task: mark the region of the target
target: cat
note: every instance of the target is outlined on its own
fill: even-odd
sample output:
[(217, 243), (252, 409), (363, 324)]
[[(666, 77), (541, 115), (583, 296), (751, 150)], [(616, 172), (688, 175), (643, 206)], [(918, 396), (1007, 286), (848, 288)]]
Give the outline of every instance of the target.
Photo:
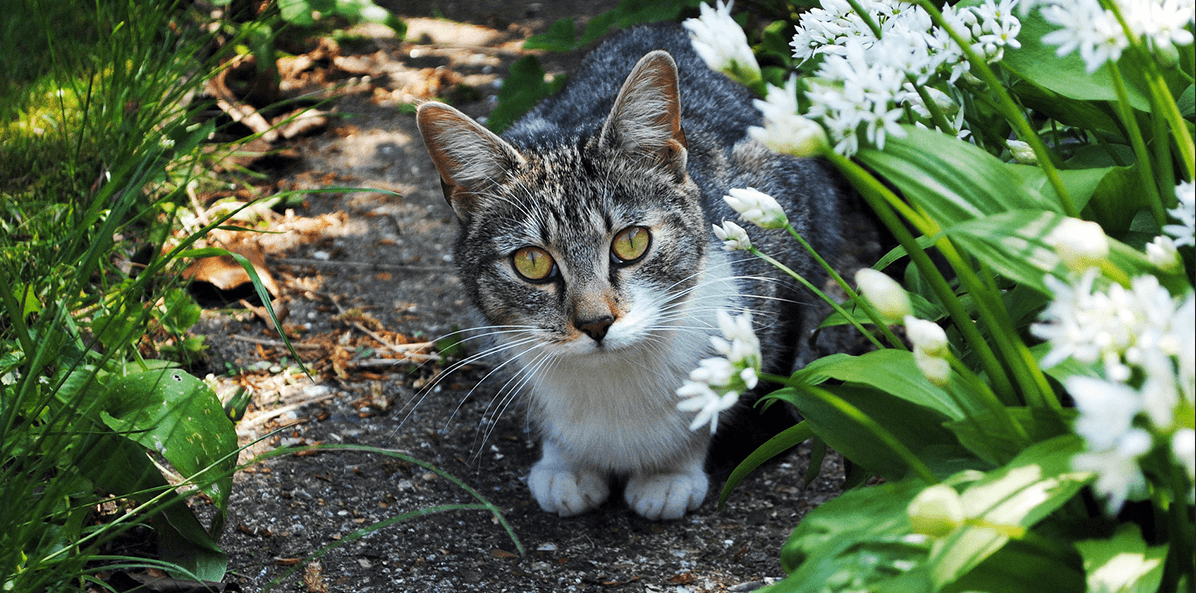
[[(559, 93), (544, 100), (499, 136), (447, 104), (426, 101), (417, 110), (417, 124), (460, 228), (453, 255), (463, 284), (495, 341), (492, 352), (506, 359), (543, 448), (527, 479), (531, 493), (544, 511), (570, 516), (602, 506), (616, 483), (623, 482), (623, 497), (633, 511), (648, 519), (677, 519), (698, 508), (706, 497), (709, 480), (704, 467), (712, 437), (707, 430), (689, 430), (694, 413), (678, 411), (676, 390), (701, 360), (714, 354), (708, 338), (717, 332), (716, 310), (751, 311), (763, 349), (765, 372), (788, 373), (808, 361), (814, 298), (755, 257), (725, 251), (710, 229), (738, 215), (721, 199), (732, 188), (751, 187), (774, 196), (785, 209), (794, 227), (824, 256), (832, 259), (839, 248), (842, 186), (823, 161), (778, 155), (745, 134), (748, 127), (762, 123), (748, 90), (706, 66), (679, 25), (662, 24), (626, 29), (591, 52)], [(815, 282), (824, 275), (785, 232), (748, 228), (754, 244)]]

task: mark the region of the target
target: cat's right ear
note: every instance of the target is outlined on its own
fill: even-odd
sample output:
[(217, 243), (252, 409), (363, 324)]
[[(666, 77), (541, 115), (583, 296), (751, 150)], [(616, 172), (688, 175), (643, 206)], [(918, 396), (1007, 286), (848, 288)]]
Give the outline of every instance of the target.
[(526, 160), (507, 142), (455, 108), (439, 102), (428, 102), (419, 106), (417, 113), (417, 124), (430, 155), (441, 177), (445, 197), (459, 218), (464, 221), (477, 204), (477, 195), (503, 180), (510, 172), (523, 166)]

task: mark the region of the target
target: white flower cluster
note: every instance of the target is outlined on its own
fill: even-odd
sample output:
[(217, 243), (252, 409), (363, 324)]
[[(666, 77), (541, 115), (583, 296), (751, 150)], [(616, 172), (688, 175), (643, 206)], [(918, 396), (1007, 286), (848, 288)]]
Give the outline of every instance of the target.
[[(1118, 60), (1123, 50), (1128, 47), (1132, 39), (1127, 34), (1127, 27), (1134, 38), (1147, 45), (1153, 51), (1164, 54), (1174, 51), (1174, 47), (1193, 44), (1193, 35), (1184, 27), (1194, 19), (1194, 4), (1189, 0), (1115, 0), (1111, 2), (1116, 12), (1102, 5), (1101, 0), (1048, 0), (1042, 10), (1043, 17), (1060, 28), (1044, 36), (1042, 42), (1058, 46), (1057, 55), (1063, 56), (1078, 50), (1090, 74), (1108, 62)], [(1118, 13), (1125, 22), (1124, 28), (1118, 18)], [(1026, 11), (1032, 3), (1022, 6)]]
[[(934, 26), (928, 13), (916, 5), (894, 0), (862, 0), (861, 4), (880, 29), (879, 38), (846, 0), (822, 0), (821, 7), (813, 9), (802, 16), (792, 43), (795, 58), (805, 60), (822, 53), (826, 57), (806, 93), (812, 104), (809, 115), (823, 122), (839, 154), (850, 155), (858, 150), (860, 131), (868, 142), (882, 149), (887, 135), (901, 137), (904, 133), (897, 124), (904, 115), (905, 105), (927, 114), (926, 107), (907, 82), (909, 78), (921, 86), (938, 76), (953, 82), (969, 69), (961, 49), (942, 28)], [(971, 48), (991, 62), (1001, 59), (1005, 47), (1021, 47), (1016, 38), (1021, 22), (1011, 13), (1018, 0), (986, 0), (982, 5), (962, 8), (945, 7), (943, 13), (945, 19), (957, 33), (969, 39)], [(961, 132), (962, 115), (956, 106), (943, 110), (959, 114), (955, 132)]]
[(717, 315), (722, 336), (711, 336), (710, 341), (715, 350), (724, 356), (708, 358), (700, 362), (700, 366), (692, 371), (689, 378), (676, 392), (683, 400), (676, 405), (680, 411), (698, 411), (697, 415), (689, 427), (692, 432), (709, 423), (712, 435), (716, 431), (719, 414), (737, 403), (740, 395), (758, 384), (757, 374), (762, 362), (759, 342), (752, 328), (750, 312), (734, 318), (724, 310), (718, 310)]
[(1190, 425), (1190, 412), (1196, 402), (1196, 297), (1189, 293), (1185, 299), (1173, 298), (1154, 276), (1138, 276), (1128, 289), (1116, 283), (1103, 291), (1094, 289), (1099, 270), (1091, 268), (1074, 285), (1051, 278), (1046, 279), (1057, 297), (1030, 329), (1036, 336), (1048, 340), (1052, 349), (1041, 363), (1048, 368), (1068, 358), (1087, 364), (1102, 363), (1104, 378), (1073, 376), (1064, 383), (1080, 414), (1073, 428), (1086, 440), (1088, 450), (1074, 459), (1076, 468), (1098, 472), (1096, 488), (1107, 496), (1110, 510), (1116, 511), (1129, 496), (1142, 494), (1146, 484), (1138, 461), (1157, 444), (1169, 447), (1176, 462), (1185, 468), (1190, 478), (1196, 474), (1196, 464), (1190, 443), (1196, 435)]

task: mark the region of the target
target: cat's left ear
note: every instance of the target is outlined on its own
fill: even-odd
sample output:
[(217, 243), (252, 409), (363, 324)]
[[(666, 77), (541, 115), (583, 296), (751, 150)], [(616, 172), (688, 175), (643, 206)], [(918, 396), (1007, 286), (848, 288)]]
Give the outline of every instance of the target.
[(671, 55), (662, 50), (655, 50), (641, 58), (625, 81), (601, 130), (599, 140), (602, 144), (620, 151), (636, 159), (645, 159), (670, 171), (680, 181), (686, 176), (687, 143), (681, 124), (681, 109), (677, 67)]
[(483, 126), (451, 106), (435, 102), (421, 104), (417, 112), (417, 124), (430, 155), (442, 179), (442, 187), (447, 201), (461, 220), (467, 220), (477, 207), (478, 195), (499, 183), (525, 164), (525, 158), (508, 143)]

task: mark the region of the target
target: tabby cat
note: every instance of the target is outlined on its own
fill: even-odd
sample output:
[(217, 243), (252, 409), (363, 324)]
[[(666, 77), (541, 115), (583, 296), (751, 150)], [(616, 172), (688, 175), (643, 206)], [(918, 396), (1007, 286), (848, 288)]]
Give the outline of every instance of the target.
[[(492, 353), (504, 359), (542, 441), (542, 457), (531, 469), (527, 484), (542, 509), (565, 516), (593, 510), (607, 499), (612, 487), (622, 483), (626, 504), (648, 519), (677, 519), (701, 505), (709, 488), (705, 465), (711, 434), (687, 428), (694, 415), (678, 410), (676, 390), (703, 358), (713, 356), (708, 337), (717, 331), (716, 310), (751, 310), (763, 348), (765, 371), (787, 373), (807, 360), (813, 298), (755, 257), (724, 251), (710, 228), (737, 215), (721, 199), (731, 188), (752, 187), (774, 196), (785, 208), (793, 225), (825, 256), (833, 256), (840, 242), (840, 186), (822, 162), (777, 155), (746, 135), (747, 127), (762, 123), (746, 89), (708, 68), (691, 47), (686, 31), (676, 25), (653, 25), (626, 30), (591, 53), (559, 94), (546, 99), (499, 137), (449, 105), (429, 101), (418, 108), (418, 126), (460, 225), (454, 255), (463, 282), (493, 339)], [(753, 243), (811, 279), (821, 274), (783, 232), (750, 228)]]

